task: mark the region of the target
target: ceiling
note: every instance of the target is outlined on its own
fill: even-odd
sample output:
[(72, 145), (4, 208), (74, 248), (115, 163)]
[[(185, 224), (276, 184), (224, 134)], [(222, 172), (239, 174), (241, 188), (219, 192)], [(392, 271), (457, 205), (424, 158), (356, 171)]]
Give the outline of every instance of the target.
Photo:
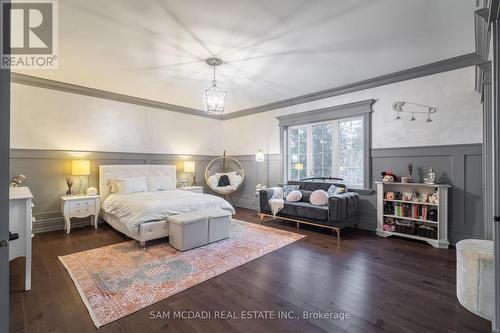
[(146, 1), (126, 0), (59, 0), (59, 68), (55, 70), (24, 70), (15, 72), (203, 110), (202, 92), (211, 84), (212, 69), (203, 61), (206, 57), (217, 56), (226, 62), (217, 69), (218, 86), (229, 91), (226, 112), (232, 112), (358, 81), (474, 52), (474, 29), (473, 14), (476, 9), (474, 0), (213, 0), (150, 0)]

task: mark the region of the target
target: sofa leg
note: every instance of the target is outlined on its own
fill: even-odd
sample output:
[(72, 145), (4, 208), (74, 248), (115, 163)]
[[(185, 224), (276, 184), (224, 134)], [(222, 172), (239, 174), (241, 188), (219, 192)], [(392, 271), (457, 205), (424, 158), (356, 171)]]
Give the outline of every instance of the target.
[(297, 222), (296, 224), (296, 228), (299, 229), (300, 229), (300, 223)]
[(140, 246), (143, 248), (145, 248), (146, 244), (146, 241), (140, 241)]

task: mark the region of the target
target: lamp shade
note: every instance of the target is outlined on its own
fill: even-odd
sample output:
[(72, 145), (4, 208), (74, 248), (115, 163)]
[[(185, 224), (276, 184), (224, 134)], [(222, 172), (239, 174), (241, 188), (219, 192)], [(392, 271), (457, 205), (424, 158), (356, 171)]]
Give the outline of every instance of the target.
[(90, 160), (73, 160), (72, 163), (72, 175), (77, 176), (86, 176), (90, 175)]
[(300, 171), (302, 171), (304, 169), (304, 165), (301, 163), (296, 163), (294, 166), (295, 170)]
[(187, 173), (194, 173), (195, 171), (195, 161), (184, 161), (184, 172)]

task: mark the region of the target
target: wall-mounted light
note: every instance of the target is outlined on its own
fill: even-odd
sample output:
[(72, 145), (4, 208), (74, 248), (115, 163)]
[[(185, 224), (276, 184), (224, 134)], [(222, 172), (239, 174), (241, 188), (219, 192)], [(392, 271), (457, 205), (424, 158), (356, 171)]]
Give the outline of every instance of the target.
[(432, 122), (431, 118), (431, 114), (437, 113), (437, 109), (431, 106), (414, 103), (401, 101), (398, 101), (393, 103), (392, 109), (397, 112), (397, 117), (394, 119), (398, 120), (402, 119), (401, 117), (401, 113), (410, 113), (411, 115), (409, 119), (411, 122), (416, 120), (415, 114), (427, 114), (426, 122)]
[(265, 156), (263, 150), (262, 152), (262, 148), (261, 150), (260, 148), (256, 154), (256, 162), (263, 162), (265, 160)]

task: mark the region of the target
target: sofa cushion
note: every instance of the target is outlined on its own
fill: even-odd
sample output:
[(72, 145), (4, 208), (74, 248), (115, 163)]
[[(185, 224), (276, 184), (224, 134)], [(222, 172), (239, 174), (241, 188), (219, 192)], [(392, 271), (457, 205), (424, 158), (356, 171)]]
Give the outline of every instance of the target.
[(301, 202), (284, 202), (284, 209), (279, 212), (279, 214), (282, 214), (294, 216), (298, 219), (303, 218), (307, 218), (317, 220), (324, 220), (326, 224), (328, 221), (328, 206), (314, 206), (309, 203)]
[(325, 206), (327, 205), (329, 196), (328, 193), (322, 190), (316, 190), (311, 194), (310, 199), (311, 204), (315, 205), (316, 206)]
[(282, 186), (283, 190), (283, 199), (287, 200), (286, 199), (289, 193), (295, 190), (299, 190), (300, 185), (284, 185)]
[(286, 197), (286, 201), (291, 202), (297, 202), (301, 200), (302, 198), (302, 193), (298, 190), (292, 190)]
[(308, 203), (310, 203), (310, 196), (312, 195), (313, 191), (303, 190), (301, 189), (300, 191), (302, 195), (302, 199), (300, 201)]

